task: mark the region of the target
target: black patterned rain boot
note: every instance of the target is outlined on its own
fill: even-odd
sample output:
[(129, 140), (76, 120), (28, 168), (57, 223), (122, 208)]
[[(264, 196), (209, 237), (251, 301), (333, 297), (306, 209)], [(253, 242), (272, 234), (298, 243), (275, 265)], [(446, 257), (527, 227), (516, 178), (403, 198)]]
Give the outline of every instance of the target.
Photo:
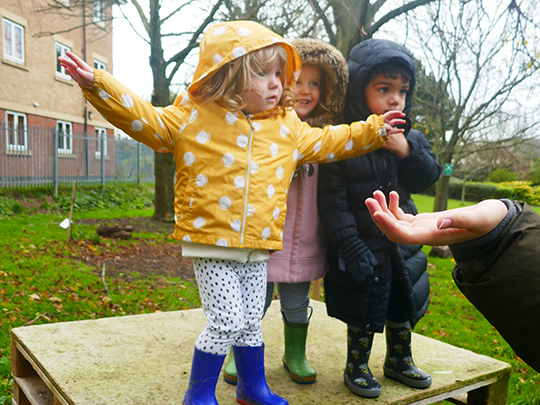
[(431, 376), (418, 368), (414, 363), (412, 358), (411, 347), (412, 329), (409, 327), (389, 327), (386, 324), (386, 333), (387, 351), (384, 366), (384, 376), (393, 379), (398, 380), (411, 387), (416, 388), (427, 388), (432, 384), (432, 380)]
[(358, 329), (354, 329), (348, 326), (348, 345), (347, 362), (344, 374), (344, 381), (350, 391), (357, 395), (368, 398), (375, 398), (380, 396), (381, 392), (381, 386), (371, 372), (368, 366), (369, 359), (374, 336), (374, 333), (363, 331)]

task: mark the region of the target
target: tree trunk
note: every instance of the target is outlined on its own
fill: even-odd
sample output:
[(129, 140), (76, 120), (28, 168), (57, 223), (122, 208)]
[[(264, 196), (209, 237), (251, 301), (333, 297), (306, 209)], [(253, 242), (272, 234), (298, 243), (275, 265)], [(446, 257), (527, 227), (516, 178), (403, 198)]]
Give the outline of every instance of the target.
[(436, 191), (433, 210), (434, 212), (439, 211), (443, 211), (447, 209), (448, 203), (448, 192), (450, 176), (444, 176), (443, 174), (436, 184)]
[(161, 153), (155, 152), (155, 199), (154, 203), (155, 207), (155, 211), (153, 217), (154, 220), (166, 221), (169, 222), (174, 221), (174, 176), (175, 170), (174, 155), (171, 153)]

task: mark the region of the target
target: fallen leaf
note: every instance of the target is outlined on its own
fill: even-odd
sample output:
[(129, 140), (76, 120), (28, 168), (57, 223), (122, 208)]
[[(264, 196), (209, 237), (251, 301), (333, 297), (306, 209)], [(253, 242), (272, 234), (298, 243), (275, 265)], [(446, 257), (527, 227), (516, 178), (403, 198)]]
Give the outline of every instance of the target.
[(36, 301), (40, 300), (40, 296), (37, 294), (32, 294), (28, 297), (31, 299), (35, 301)]

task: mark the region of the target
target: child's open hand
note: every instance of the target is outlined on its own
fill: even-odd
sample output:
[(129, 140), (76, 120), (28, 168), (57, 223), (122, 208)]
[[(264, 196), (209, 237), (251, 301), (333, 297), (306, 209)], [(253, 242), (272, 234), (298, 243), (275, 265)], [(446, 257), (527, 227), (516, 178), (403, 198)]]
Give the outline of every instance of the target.
[(374, 198), (368, 198), (365, 202), (375, 223), (387, 236), (390, 240), (406, 244), (422, 244), (435, 246), (458, 243), (478, 238), (486, 234), (496, 227), (504, 218), (508, 211), (506, 205), (498, 200), (486, 200), (473, 206), (438, 212), (414, 215), (406, 214), (399, 208), (399, 196), (397, 192), (390, 192), (390, 201), (388, 205), (384, 194), (380, 191), (374, 191)]
[(404, 132), (404, 130), (400, 128), (395, 128), (396, 125), (404, 124), (407, 122), (401, 118), (405, 117), (405, 115), (403, 112), (397, 110), (393, 110), (387, 112), (383, 115), (385, 127), (388, 135), (390, 135)]
[(94, 83), (94, 79), (95, 77), (93, 68), (92, 68), (81, 59), (74, 54), (68, 51), (66, 54), (70, 59), (59, 57), (58, 59), (61, 64), (65, 68), (67, 73), (82, 87), (92, 87)]

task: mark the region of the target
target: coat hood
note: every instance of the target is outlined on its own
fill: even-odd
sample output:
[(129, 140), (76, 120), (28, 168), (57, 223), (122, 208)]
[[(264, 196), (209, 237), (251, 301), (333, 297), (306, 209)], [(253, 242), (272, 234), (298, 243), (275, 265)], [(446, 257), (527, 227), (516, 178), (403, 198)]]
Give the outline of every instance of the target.
[(403, 112), (407, 115), (411, 109), (416, 76), (414, 60), (412, 54), (403, 46), (395, 42), (382, 39), (371, 39), (360, 43), (351, 50), (348, 63), (349, 73), (349, 80), (344, 117), (346, 123), (366, 119), (372, 112), (367, 108), (364, 96), (364, 88), (370, 79), (371, 72), (376, 65), (391, 63), (397, 64), (410, 71), (412, 78), (410, 82), (409, 90), (406, 95), (406, 100)]
[(199, 61), (191, 84), (188, 89), (192, 95), (224, 65), (248, 53), (271, 45), (278, 44), (282, 45), (287, 52), (288, 56), (287, 68), (285, 74), (287, 84), (293, 86), (301, 70), (301, 60), (295, 48), (288, 42), (280, 36), (259, 24), (251, 21), (236, 21), (232, 22), (225, 22), (214, 25), (206, 31), (199, 46)]
[(309, 64), (321, 66), (325, 73), (325, 84), (326, 100), (323, 101), (326, 107), (326, 109), (319, 104), (305, 121), (312, 126), (322, 127), (326, 125), (343, 123), (343, 112), (348, 79), (348, 70), (347, 63), (341, 52), (331, 45), (320, 40), (308, 38), (294, 39), (292, 43), (299, 53), (304, 65)]

